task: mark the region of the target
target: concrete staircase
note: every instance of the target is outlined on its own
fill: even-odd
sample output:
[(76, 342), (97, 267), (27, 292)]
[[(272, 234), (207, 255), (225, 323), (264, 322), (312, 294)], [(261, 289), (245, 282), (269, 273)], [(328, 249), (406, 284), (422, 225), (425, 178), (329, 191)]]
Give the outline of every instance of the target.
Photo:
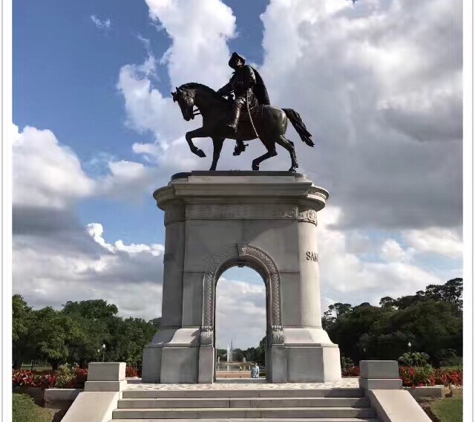
[(257, 421), (266, 422), (276, 421), (281, 422), (379, 422), (367, 398), (363, 396), (363, 391), (357, 388), (342, 388), (340, 389), (238, 389), (230, 390), (125, 390), (117, 408), (113, 413), (113, 422), (146, 422), (159, 421), (164, 422), (173, 420), (175, 422), (197, 420), (243, 422)]

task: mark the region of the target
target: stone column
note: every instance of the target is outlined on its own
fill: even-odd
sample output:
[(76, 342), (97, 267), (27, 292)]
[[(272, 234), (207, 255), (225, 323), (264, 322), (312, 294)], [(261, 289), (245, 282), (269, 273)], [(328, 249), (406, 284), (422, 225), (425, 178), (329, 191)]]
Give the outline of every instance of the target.
[(300, 278), (300, 305), (301, 321), (302, 327), (308, 327), (321, 328), (321, 303), (319, 279), (319, 268), (317, 238), (317, 213), (314, 209), (306, 207), (299, 207), (299, 222), (298, 227)]

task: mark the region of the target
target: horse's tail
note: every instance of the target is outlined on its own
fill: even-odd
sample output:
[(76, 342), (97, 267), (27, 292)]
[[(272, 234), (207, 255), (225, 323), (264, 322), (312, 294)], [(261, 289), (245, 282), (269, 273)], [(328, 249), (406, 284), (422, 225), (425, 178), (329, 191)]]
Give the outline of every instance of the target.
[(308, 146), (313, 147), (315, 145), (311, 137), (312, 136), (308, 131), (300, 116), (296, 111), (292, 109), (285, 108), (281, 110), (283, 110), (297, 132), (304, 143), (305, 142)]

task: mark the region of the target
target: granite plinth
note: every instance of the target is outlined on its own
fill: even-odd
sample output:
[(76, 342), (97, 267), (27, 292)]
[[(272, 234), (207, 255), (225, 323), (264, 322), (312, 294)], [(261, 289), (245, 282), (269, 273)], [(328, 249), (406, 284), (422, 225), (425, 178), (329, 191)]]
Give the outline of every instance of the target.
[(324, 382), (338, 380), (341, 376), (339, 349), (331, 341), (321, 325), (321, 313), (317, 232), (317, 214), (325, 205), (329, 193), (301, 174), (286, 172), (223, 171), (217, 172), (195, 171), (174, 175), (168, 185), (153, 192), (159, 208), (165, 211), (166, 242), (165, 240), (162, 328), (144, 351), (142, 375), (145, 382), (166, 383), (212, 383), (215, 379), (215, 348), (214, 341), (216, 282), (224, 271), (234, 266), (248, 266), (260, 274), (266, 286), (267, 334), (266, 372), (268, 381), (276, 383), (297, 382)]

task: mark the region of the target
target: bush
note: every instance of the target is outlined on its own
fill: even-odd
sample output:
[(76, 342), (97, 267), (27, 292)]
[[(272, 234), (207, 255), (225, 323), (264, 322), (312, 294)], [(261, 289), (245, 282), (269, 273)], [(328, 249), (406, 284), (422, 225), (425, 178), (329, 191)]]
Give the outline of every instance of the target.
[(398, 358), (400, 364), (401, 363), (404, 366), (412, 367), (416, 366), (417, 367), (429, 366), (429, 361), (430, 357), (427, 353), (421, 352), (407, 352)]
[(342, 372), (348, 371), (349, 370), (355, 366), (354, 363), (351, 358), (350, 358), (343, 356), (341, 358), (341, 366)]
[(401, 381), (402, 379), (403, 386), (409, 386), (411, 387), (429, 385), (435, 385), (434, 373), (434, 369), (429, 366), (415, 367), (403, 367), (399, 367), (399, 374)]

